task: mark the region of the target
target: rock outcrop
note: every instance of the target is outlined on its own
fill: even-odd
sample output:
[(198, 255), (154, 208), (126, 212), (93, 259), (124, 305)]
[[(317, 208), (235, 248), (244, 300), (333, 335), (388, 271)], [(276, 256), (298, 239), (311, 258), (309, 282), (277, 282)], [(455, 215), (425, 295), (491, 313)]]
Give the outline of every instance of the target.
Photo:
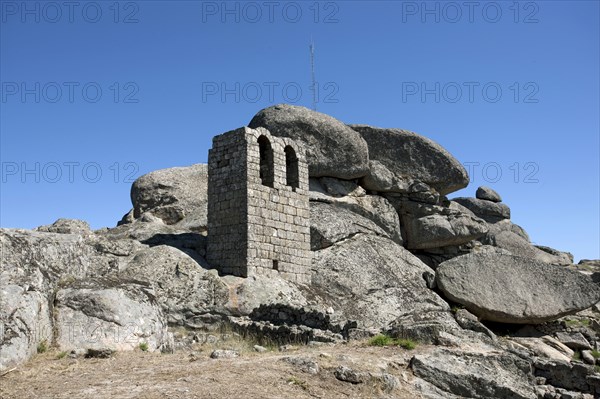
[(589, 277), (558, 266), (547, 264), (537, 261), (512, 255), (493, 253), (475, 253), (458, 257), (442, 263), (436, 270), (436, 280), (438, 288), (451, 300), (461, 304), (477, 316), (485, 320), (507, 323), (533, 324), (555, 319), (565, 315), (572, 314), (592, 306), (600, 300), (600, 289)]
[[(15, 367), (48, 346), (77, 354), (88, 350), (100, 355), (135, 349), (171, 351), (174, 346), (172, 330), (179, 336), (178, 348), (197, 341), (197, 332), (227, 327), (233, 336), (246, 334), (274, 343), (305, 342), (315, 346), (386, 334), (397, 343), (403, 339), (427, 345), (415, 357), (394, 348), (385, 365), (362, 369), (349, 360), (326, 367), (311, 358), (285, 356), (286, 366), (306, 375), (329, 375), (336, 384), (372, 385), (387, 395), (395, 396), (399, 385), (410, 384), (428, 398), (563, 398), (600, 396), (600, 376), (593, 367), (600, 364), (595, 356), (600, 348), (600, 262), (586, 261), (574, 266), (571, 254), (531, 243), (526, 230), (510, 221), (510, 209), (490, 187), (478, 187), (475, 198), (446, 199), (447, 194), (466, 186), (469, 178), (461, 164), (438, 144), (409, 131), (348, 124), (299, 106), (278, 105), (261, 110), (249, 124), (269, 129), (273, 136), (289, 137), (306, 143), (310, 167), (310, 179), (303, 173), (304, 204), (309, 203), (311, 251), (303, 259), (313, 258), (310, 273), (302, 282), (284, 280), (279, 255), (294, 256), (294, 245), (280, 239), (286, 223), (308, 225), (306, 210), (282, 215), (278, 206), (268, 210), (274, 224), (264, 238), (270, 246), (253, 257), (267, 261), (264, 274), (241, 277), (226, 274), (227, 270), (206, 262), (209, 233), (207, 226), (207, 164), (165, 169), (146, 174), (135, 181), (131, 190), (132, 209), (115, 227), (92, 231), (85, 221), (64, 219), (33, 230), (0, 229), (0, 372)], [(288, 167), (293, 173), (294, 157), (285, 151), (275, 171), (285, 184), (273, 188), (258, 179), (269, 171), (269, 151), (255, 145), (252, 177), (267, 187), (259, 199), (284, 207), (295, 202), (291, 196), (279, 205), (281, 189), (296, 192), (298, 180), (287, 176)], [(214, 363), (233, 361), (245, 353), (223, 346), (213, 352)], [(308, 244), (308, 230), (285, 232), (302, 235), (302, 243)], [(264, 209), (260, 208), (252, 223), (261, 226)], [(230, 239), (230, 245), (244, 245)], [(513, 324), (527, 324), (518, 330)], [(402, 375), (389, 374), (401, 369)]]

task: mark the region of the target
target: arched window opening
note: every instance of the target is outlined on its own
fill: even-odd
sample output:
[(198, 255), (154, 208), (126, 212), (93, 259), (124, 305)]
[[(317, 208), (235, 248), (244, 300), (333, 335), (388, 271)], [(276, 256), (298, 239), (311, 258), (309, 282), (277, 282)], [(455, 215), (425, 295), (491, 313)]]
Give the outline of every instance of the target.
[(297, 188), (299, 188), (299, 180), (298, 163), (298, 159), (294, 150), (291, 146), (286, 146), (284, 152), (285, 150), (286, 164), (286, 185), (292, 187), (293, 191), (296, 191)]
[(271, 144), (267, 137), (263, 136), (259, 136), (258, 140), (260, 156), (260, 176), (262, 184), (266, 186), (273, 187), (274, 177), (274, 169), (273, 152)]

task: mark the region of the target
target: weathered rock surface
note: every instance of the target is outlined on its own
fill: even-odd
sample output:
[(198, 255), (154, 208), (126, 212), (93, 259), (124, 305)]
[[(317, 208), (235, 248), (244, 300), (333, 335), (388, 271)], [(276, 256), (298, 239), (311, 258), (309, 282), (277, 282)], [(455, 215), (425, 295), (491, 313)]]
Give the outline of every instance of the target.
[(508, 353), (480, 353), (454, 352), (446, 350), (436, 350), (428, 355), (417, 355), (411, 361), (410, 365), (415, 375), (434, 385), (443, 391), (462, 397), (487, 399), (491, 398), (524, 399), (536, 399), (532, 384), (531, 365), (527, 361)]
[(372, 162), (370, 172), (363, 181), (365, 188), (375, 191), (391, 191), (404, 192), (403, 187), (407, 187), (414, 181), (423, 182), (434, 188), (443, 195), (456, 191), (467, 186), (469, 179), (467, 173), (462, 164), (438, 144), (427, 138), (406, 130), (378, 128), (365, 125), (350, 125), (351, 128), (359, 132), (368, 144), (370, 160), (378, 163)]
[(574, 350), (588, 349), (592, 349), (591, 345), (587, 340), (581, 333), (577, 332), (570, 333), (560, 332), (556, 332), (556, 338), (562, 343)]
[(164, 245), (160, 245), (138, 252), (122, 271), (118, 273), (119, 278), (126, 279), (135, 279), (148, 282), (154, 290), (159, 303), (170, 324), (184, 324), (187, 319), (213, 311), (222, 310), (226, 305), (229, 298), (229, 291), (227, 287), (218, 277), (216, 271), (205, 270), (206, 264), (202, 265), (180, 250), (176, 248)]
[(496, 336), (493, 332), (480, 322), (478, 318), (467, 310), (465, 309), (458, 309), (455, 314), (455, 318), (458, 324), (464, 329), (471, 330), (477, 332), (483, 333), (489, 337), (493, 340), (496, 340)]
[(240, 352), (235, 350), (221, 349), (216, 349), (211, 353), (210, 358), (213, 359), (229, 359), (236, 358), (240, 356)]
[(567, 256), (557, 256), (537, 248), (527, 241), (526, 239), (512, 231), (500, 230), (502, 231), (493, 231), (494, 227), (490, 227), (492, 230), (484, 237), (480, 240), (485, 244), (491, 245), (495, 247), (505, 249), (514, 255), (542, 262), (563, 265), (570, 265), (571, 263)]
[(557, 340), (549, 336), (543, 336), (541, 337), (512, 337), (511, 340), (533, 352), (535, 356), (549, 359), (569, 362), (572, 358), (574, 354), (573, 350), (572, 350)]
[(36, 290), (45, 294), (49, 291), (49, 287), (56, 283), (63, 277), (72, 276), (76, 278), (85, 277), (92, 266), (90, 260), (94, 251), (92, 247), (88, 245), (80, 235), (74, 234), (47, 233), (16, 229), (1, 229), (0, 234), (0, 243), (2, 247), (2, 276), (21, 286), (29, 286), (31, 290)]
[(593, 367), (580, 363), (572, 363), (564, 361), (543, 359), (539, 358), (534, 363), (534, 372), (535, 376), (544, 378), (547, 383), (556, 387), (574, 390), (586, 393), (596, 394), (600, 395), (600, 376), (594, 374)]
[(340, 121), (330, 116), (303, 107), (284, 104), (280, 104), (260, 110), (249, 123), (250, 128), (264, 127), (273, 135), (279, 137), (288, 137), (306, 143), (309, 171), (309, 176), (314, 177), (328, 176), (343, 179), (355, 179), (364, 176), (368, 171), (368, 165), (369, 157), (367, 145), (358, 133)]
[(133, 218), (140, 218), (146, 213), (158, 218), (168, 225), (178, 224), (190, 230), (197, 231), (205, 230), (207, 223), (207, 195), (208, 170), (206, 164), (197, 164), (187, 167), (177, 167), (159, 170), (149, 173), (138, 178), (133, 184), (131, 190), (131, 199), (133, 206)]
[(318, 374), (320, 370), (319, 364), (315, 361), (309, 358), (304, 357), (292, 356), (288, 356), (281, 359), (283, 361), (293, 366), (297, 369), (303, 372), (310, 374)]
[(555, 319), (590, 307), (600, 300), (600, 288), (586, 276), (558, 266), (550, 265), (537, 261), (516, 256), (491, 253), (481, 253), (461, 256), (442, 263), (436, 270), (436, 280), (438, 288), (452, 301), (463, 304), (470, 312), (485, 320), (507, 323), (529, 323), (533, 324)]
[(87, 224), (64, 219), (49, 226), (42, 227), (35, 231), (15, 229), (0, 229), (0, 245), (2, 249), (0, 256), (0, 331), (0, 360), (1, 367), (7, 367), (23, 361), (36, 352), (37, 345), (46, 340), (49, 346), (52, 342), (54, 324), (51, 306), (53, 302), (53, 295), (58, 288), (75, 280), (93, 276), (100, 276), (119, 268), (135, 251), (144, 246), (131, 240), (121, 240), (111, 241), (95, 235), (86, 228)]
[(434, 312), (449, 312), (449, 307), (441, 298), (427, 287), (426, 278), (432, 275), (431, 270), (417, 258), (405, 249), (389, 239), (363, 234), (358, 235), (330, 247), (314, 253), (313, 266), (313, 280), (310, 289), (325, 306), (332, 306), (335, 311), (334, 317), (339, 313), (349, 320), (356, 320), (359, 328), (380, 328), (404, 315)]
[(366, 233), (391, 238), (384, 230), (371, 220), (342, 207), (331, 204), (316, 202), (312, 202), (310, 206), (311, 222), (311, 250), (316, 251), (328, 247), (338, 242), (349, 238), (359, 233)]
[[(509, 219), (504, 219), (497, 222), (488, 224), (490, 236), (497, 234), (503, 231), (511, 232), (519, 236), (524, 240), (529, 243), (530, 239), (528, 233), (520, 226), (511, 222)], [(451, 202), (455, 205), (457, 203)]]
[[(374, 232), (382, 230), (385, 236), (402, 245), (403, 241), (398, 213), (388, 200), (380, 196), (374, 195), (366, 195), (361, 187), (346, 181), (342, 181), (335, 179), (324, 178), (320, 179), (311, 179), (310, 191), (311, 217), (312, 228), (319, 230), (328, 228), (321, 222), (312, 217), (312, 206), (319, 207), (318, 203), (323, 203), (331, 205), (331, 210), (335, 212), (338, 210), (349, 210), (354, 215), (348, 215), (349, 219), (364, 218), (369, 220), (368, 226), (370, 231)], [(341, 191), (338, 186), (344, 186), (347, 190)], [(373, 227), (373, 222), (377, 227)]]
[(66, 219), (62, 218), (55, 221), (52, 225), (41, 226), (35, 229), (40, 232), (45, 232), (65, 234), (77, 234), (84, 235), (91, 234), (92, 232), (88, 223), (84, 221), (80, 220), (72, 219)]
[(488, 232), (488, 226), (484, 221), (470, 214), (446, 207), (405, 200), (391, 196), (386, 196), (398, 211), (400, 215), (406, 247), (410, 249), (425, 249), (464, 244), (474, 239), (481, 237)]
[(510, 219), (510, 209), (506, 204), (468, 197), (459, 197), (452, 200), (456, 202), (472, 211), (477, 216), (490, 223), (494, 223), (504, 219)]
[(561, 251), (547, 246), (539, 245), (535, 245), (536, 248), (545, 252), (558, 258), (558, 262), (552, 262), (554, 263), (566, 265), (570, 265), (574, 263), (574, 257), (572, 253), (566, 252)]
[(22, 286), (10, 283), (3, 273), (0, 277), (0, 372), (13, 367), (26, 360), (37, 352), (37, 348), (43, 341), (50, 343), (53, 337), (52, 318), (46, 293), (38, 291), (34, 289), (30, 290), (28, 285)]
[(476, 198), (478, 199), (485, 200), (493, 202), (501, 202), (502, 200), (500, 195), (494, 190), (488, 187), (484, 186), (480, 186), (476, 191)]
[(353, 180), (343, 180), (331, 177), (322, 177), (320, 178), (309, 178), (309, 184), (310, 190), (325, 194), (334, 197), (363, 197), (367, 194), (365, 190)]
[(135, 282), (102, 278), (79, 280), (58, 291), (55, 300), (56, 321), (55, 326), (57, 333), (56, 344), (61, 350), (84, 349), (94, 349), (131, 350), (144, 343), (149, 351), (160, 350), (173, 350), (173, 337), (167, 330), (167, 324), (160, 308), (155, 301), (155, 294), (149, 286)]
[(244, 278), (232, 276), (225, 276), (220, 279), (226, 284), (229, 294), (226, 306), (229, 313), (233, 315), (250, 315), (262, 306), (267, 308), (278, 307), (293, 309), (300, 309), (307, 306), (308, 302), (303, 293), (298, 286), (286, 280), (280, 279), (274, 279), (263, 276), (257, 276), (248, 278)]
[(402, 338), (408, 338), (424, 344), (447, 345), (454, 345), (459, 342), (464, 337), (468, 338), (469, 334), (465, 333), (457, 323), (452, 314), (446, 310), (425, 309), (423, 312), (418, 310), (405, 312), (390, 324), (387, 332), (392, 336)]

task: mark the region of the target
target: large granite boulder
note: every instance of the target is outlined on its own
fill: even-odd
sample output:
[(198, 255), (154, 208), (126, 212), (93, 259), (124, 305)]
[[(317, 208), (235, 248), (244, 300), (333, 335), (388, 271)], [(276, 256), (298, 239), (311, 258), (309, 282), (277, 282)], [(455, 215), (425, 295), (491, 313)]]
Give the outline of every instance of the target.
[(494, 190), (489, 187), (485, 186), (480, 186), (476, 191), (476, 197), (477, 199), (486, 200), (493, 202), (501, 202), (502, 200), (500, 195)]
[(56, 345), (62, 350), (108, 349), (120, 351), (136, 349), (142, 343), (146, 344), (149, 351), (159, 350), (168, 351), (173, 349), (173, 337), (167, 330), (166, 320), (155, 300), (155, 294), (148, 285), (134, 281), (101, 278), (80, 280), (74, 282), (57, 292), (55, 302), (56, 321), (55, 328), (57, 334)]
[(369, 157), (372, 162), (370, 172), (363, 181), (366, 188), (375, 191), (394, 191), (401, 192), (414, 181), (424, 182), (435, 189), (443, 195), (456, 191), (467, 186), (469, 179), (466, 171), (462, 164), (446, 151), (442, 146), (427, 138), (406, 130), (378, 128), (365, 125), (350, 125), (351, 128), (359, 132), (367, 143), (369, 150)]
[(128, 219), (127, 215), (121, 223), (129, 222), (133, 219), (141, 218), (147, 213), (161, 220), (166, 224), (170, 225), (177, 224), (190, 230), (199, 231), (205, 230), (207, 225), (208, 171), (206, 164), (197, 164), (186, 167), (176, 167), (154, 171), (138, 178), (133, 184), (131, 190), (131, 199), (133, 206), (133, 211)]
[(462, 304), (472, 313), (485, 320), (506, 323), (535, 324), (556, 319), (568, 314), (572, 314), (592, 306), (600, 300), (600, 288), (587, 276), (564, 268), (521, 257), (499, 253), (487, 252), (467, 254), (444, 262), (436, 269), (436, 282), (438, 287), (449, 300)]
[(454, 198), (453, 201), (469, 209), (477, 216), (490, 223), (494, 223), (506, 219), (510, 219), (510, 208), (505, 204), (476, 198), (466, 197), (460, 197), (458, 198)]
[(261, 110), (253, 117), (248, 126), (252, 128), (263, 127), (269, 130), (272, 135), (279, 137), (288, 137), (302, 142), (306, 144), (309, 169), (309, 176), (314, 177), (328, 176), (344, 179), (353, 179), (363, 177), (368, 171), (368, 164), (369, 158), (367, 145), (358, 133), (340, 121), (330, 116), (303, 107), (284, 104), (279, 104)]

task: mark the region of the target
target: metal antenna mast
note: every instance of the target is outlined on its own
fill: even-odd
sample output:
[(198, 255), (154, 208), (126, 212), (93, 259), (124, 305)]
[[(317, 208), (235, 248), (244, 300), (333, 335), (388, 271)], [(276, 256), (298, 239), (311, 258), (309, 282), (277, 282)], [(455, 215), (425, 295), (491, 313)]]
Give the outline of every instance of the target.
[(309, 46), (310, 52), (311, 74), (311, 88), (313, 95), (312, 107), (315, 112), (317, 110), (316, 106), (317, 100), (316, 81), (315, 77), (314, 56), (314, 45), (313, 40), (311, 35), (311, 41)]

